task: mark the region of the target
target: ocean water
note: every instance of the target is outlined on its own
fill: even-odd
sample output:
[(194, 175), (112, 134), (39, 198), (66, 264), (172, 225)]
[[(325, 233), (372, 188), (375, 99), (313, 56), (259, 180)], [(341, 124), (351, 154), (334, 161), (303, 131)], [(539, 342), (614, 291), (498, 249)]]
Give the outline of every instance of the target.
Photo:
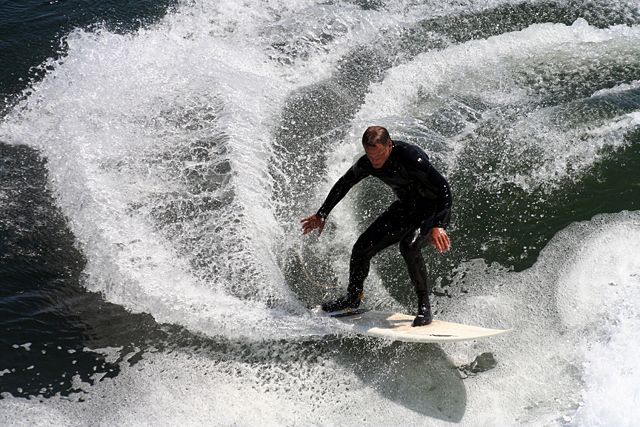
[[(29, 1), (0, 3), (0, 425), (164, 425), (488, 425), (633, 426), (640, 415), (640, 165), (640, 4), (635, 0), (482, 1), (348, 0), (58, 1)], [(354, 335), (334, 321), (314, 317), (309, 308), (345, 290), (350, 249), (358, 234), (394, 199), (389, 190), (373, 180), (362, 181), (333, 211), (323, 237), (301, 235), (299, 219), (316, 211), (333, 183), (360, 154), (359, 135), (370, 124), (387, 125), (393, 137), (421, 145), (452, 184), (455, 200), (451, 235), (454, 249), (443, 257), (425, 248), (436, 318), (513, 330), (508, 334), (486, 340), (440, 345), (397, 343)], [(376, 256), (366, 287), (366, 307), (413, 312), (415, 299), (404, 265), (396, 247)]]

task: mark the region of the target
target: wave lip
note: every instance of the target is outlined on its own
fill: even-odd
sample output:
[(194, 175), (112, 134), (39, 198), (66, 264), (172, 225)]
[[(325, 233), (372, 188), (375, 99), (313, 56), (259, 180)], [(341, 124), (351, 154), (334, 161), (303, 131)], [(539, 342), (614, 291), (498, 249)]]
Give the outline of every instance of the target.
[[(150, 312), (160, 322), (174, 322), (209, 334), (243, 334), (248, 337), (283, 336), (306, 329), (299, 316), (303, 309), (284, 284), (273, 247), (282, 233), (272, 213), (268, 162), (271, 156), (269, 132), (286, 94), (292, 87), (256, 43), (231, 37), (213, 37), (205, 28), (197, 26), (207, 15), (193, 15), (188, 7), (155, 25), (132, 34), (118, 35), (102, 29), (92, 32), (77, 30), (69, 35), (67, 56), (46, 65), (51, 71), (30, 89), (0, 124), (0, 137), (7, 142), (34, 146), (46, 157), (51, 188), (87, 261), (82, 283), (90, 290), (100, 292), (109, 300), (135, 311)], [(245, 318), (254, 318), (269, 332), (257, 331)]]

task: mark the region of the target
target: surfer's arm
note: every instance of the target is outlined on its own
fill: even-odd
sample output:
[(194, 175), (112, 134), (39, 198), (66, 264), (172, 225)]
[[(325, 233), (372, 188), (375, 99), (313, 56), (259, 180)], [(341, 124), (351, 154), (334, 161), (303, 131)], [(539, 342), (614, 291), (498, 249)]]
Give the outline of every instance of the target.
[(330, 212), (348, 192), (352, 187), (369, 174), (362, 168), (362, 162), (362, 158), (352, 166), (333, 186), (324, 202), (317, 213), (301, 220), (303, 231), (305, 235), (318, 228), (320, 236), (324, 228), (326, 218)]
[(331, 211), (342, 199), (349, 191), (352, 187), (368, 175), (366, 171), (362, 166), (363, 160), (361, 158), (335, 183), (324, 202), (316, 214), (319, 217), (323, 220), (325, 220)]
[(429, 169), (426, 173), (427, 178), (437, 190), (436, 194), (437, 196), (437, 204), (436, 213), (434, 221), (434, 227), (446, 229), (449, 224), (451, 215), (451, 211), (453, 200), (451, 189), (446, 179), (429, 163), (427, 168)]
[(416, 180), (420, 181), (422, 185), (430, 190), (435, 197), (435, 215), (425, 220), (420, 228), (429, 229), (429, 237), (431, 242), (440, 253), (444, 253), (450, 249), (451, 243), (445, 229), (449, 225), (453, 200), (451, 189), (447, 181), (430, 162), (426, 154), (421, 149), (411, 161), (410, 172)]
[(446, 229), (450, 222), (451, 210), (453, 202), (452, 192), (449, 184), (447, 181), (430, 162), (426, 154), (420, 149), (416, 157), (412, 158), (410, 162), (409, 173), (435, 196), (435, 216), (433, 220), (432, 226), (437, 228)]
[(438, 252), (443, 253), (448, 251), (451, 247), (451, 243), (448, 235), (445, 229), (449, 225), (453, 200), (451, 190), (447, 180), (427, 161), (421, 161), (420, 169), (423, 173), (417, 174), (428, 181), (436, 191), (436, 212), (432, 223), (424, 226), (430, 226), (430, 240)]

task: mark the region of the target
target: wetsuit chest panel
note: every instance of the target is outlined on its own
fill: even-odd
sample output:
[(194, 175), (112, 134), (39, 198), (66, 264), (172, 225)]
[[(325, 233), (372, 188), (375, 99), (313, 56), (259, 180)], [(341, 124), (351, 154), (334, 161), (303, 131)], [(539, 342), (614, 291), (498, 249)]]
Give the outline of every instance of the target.
[(416, 159), (410, 158), (411, 154), (405, 152), (406, 148), (404, 143), (396, 142), (390, 157), (380, 170), (369, 166), (368, 174), (382, 181), (391, 188), (400, 201), (416, 201), (423, 199), (433, 200), (437, 197), (432, 190), (423, 185), (414, 177), (410, 174), (411, 162)]

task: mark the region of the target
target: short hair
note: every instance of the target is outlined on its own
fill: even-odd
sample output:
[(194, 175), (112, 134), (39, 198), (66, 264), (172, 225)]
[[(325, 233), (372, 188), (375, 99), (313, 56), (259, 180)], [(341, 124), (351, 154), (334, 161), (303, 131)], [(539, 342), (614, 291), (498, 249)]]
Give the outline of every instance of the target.
[(387, 144), (391, 142), (390, 136), (386, 128), (379, 126), (371, 126), (367, 128), (362, 137), (362, 144), (365, 146), (374, 146), (378, 144)]

